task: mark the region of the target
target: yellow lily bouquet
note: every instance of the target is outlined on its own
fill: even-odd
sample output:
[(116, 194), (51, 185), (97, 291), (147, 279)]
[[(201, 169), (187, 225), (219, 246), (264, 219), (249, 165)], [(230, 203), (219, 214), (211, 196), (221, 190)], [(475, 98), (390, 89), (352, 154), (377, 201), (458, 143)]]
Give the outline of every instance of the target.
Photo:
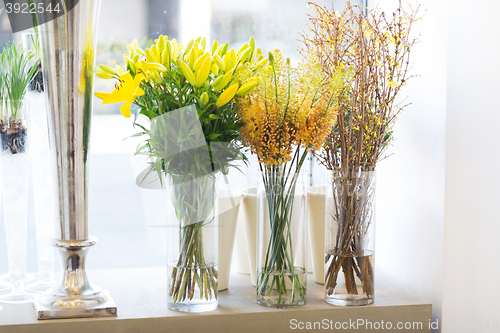
[(217, 41), (212, 44), (211, 51), (207, 52), (204, 37), (190, 41), (185, 47), (161, 35), (149, 49), (142, 50), (135, 41), (128, 46), (130, 54), (124, 56), (126, 68), (101, 66), (97, 77), (117, 80), (116, 88), (111, 93), (103, 92), (95, 94), (105, 103), (123, 103), (120, 109), (124, 117), (130, 117), (132, 104), (136, 106), (136, 113), (150, 118), (151, 128), (137, 124), (143, 131), (137, 134), (148, 138), (139, 146), (136, 153), (150, 157), (151, 171), (157, 172), (159, 176), (167, 174), (178, 224), (178, 233), (172, 233), (171, 247), (176, 249), (169, 256), (169, 308), (182, 311), (204, 311), (217, 308), (218, 283), (217, 255), (216, 200), (216, 174), (220, 171), (226, 174), (233, 161), (246, 158), (241, 152), (242, 147), (238, 140), (241, 123), (232, 103), (251, 92), (259, 83), (259, 78), (253, 74), (268, 61), (256, 47), (253, 38), (238, 50), (230, 49), (227, 44), (219, 45)]
[[(135, 41), (128, 46), (130, 54), (124, 56), (126, 69), (101, 65), (97, 74), (100, 78), (118, 80), (115, 89), (111, 92), (97, 92), (96, 96), (103, 100), (103, 104), (124, 102), (119, 111), (126, 117), (130, 117), (132, 103), (138, 108), (137, 112), (147, 117), (152, 121), (157, 117), (188, 106), (196, 108), (195, 116), (199, 122), (209, 154), (184, 154), (180, 156), (173, 156), (164, 150), (174, 150), (171, 142), (154, 137), (150, 130), (139, 125), (143, 130), (141, 134), (149, 136), (144, 145), (138, 147), (137, 153), (144, 154), (157, 159), (152, 169), (160, 174), (182, 174), (191, 173), (202, 175), (212, 171), (221, 170), (226, 172), (231, 160), (242, 158), (235, 141), (238, 137), (241, 125), (232, 105), (232, 101), (251, 92), (258, 85), (259, 79), (253, 74), (268, 61), (256, 47), (253, 37), (238, 50), (228, 48), (228, 44), (219, 45), (214, 41), (210, 52), (205, 51), (205, 39), (200, 38), (190, 41), (185, 48), (174, 40), (168, 40), (168, 36), (160, 36), (149, 49), (142, 50)], [(182, 129), (190, 125), (174, 129), (174, 142), (178, 136), (183, 136)], [(199, 146), (199, 138), (195, 138), (196, 142), (191, 142), (193, 147)], [(224, 152), (213, 151), (222, 146)], [(196, 156), (195, 170), (191, 169)]]

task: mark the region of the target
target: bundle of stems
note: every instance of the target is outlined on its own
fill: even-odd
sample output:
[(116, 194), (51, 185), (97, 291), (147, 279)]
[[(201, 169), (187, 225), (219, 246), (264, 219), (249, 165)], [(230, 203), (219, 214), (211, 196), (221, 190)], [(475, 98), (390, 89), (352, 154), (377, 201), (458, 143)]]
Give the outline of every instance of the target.
[(291, 303), (295, 303), (295, 297), (299, 297), (304, 300), (306, 299), (306, 288), (301, 279), (301, 268), (294, 263), (294, 247), (292, 241), (291, 215), (294, 203), (296, 186), (299, 176), (299, 172), (307, 155), (307, 150), (298, 147), (291, 162), (283, 165), (267, 165), (264, 170), (261, 165), (262, 176), (269, 213), (269, 218), (271, 233), (262, 269), (257, 282), (257, 293), (263, 296), (270, 295), (274, 288), (278, 296), (278, 303), (284, 302), (284, 296), (288, 294), (289, 285), (291, 285)]
[[(398, 115), (408, 105), (396, 102), (396, 97), (410, 78), (410, 51), (417, 41), (410, 33), (413, 23), (417, 21), (419, 6), (405, 10), (400, 3), (395, 12), (388, 16), (378, 8), (369, 10), (346, 2), (344, 11), (339, 13), (312, 3), (316, 15), (309, 18), (309, 32), (302, 34), (305, 49), (316, 53), (324, 73), (331, 80), (342, 78), (343, 88), (338, 101), (340, 106), (337, 120), (320, 153), (316, 155), (327, 168), (336, 172), (337, 179), (331, 184), (338, 208), (333, 217), (338, 223), (338, 240), (334, 249), (327, 251), (326, 262), (330, 262), (326, 275), (326, 289), (331, 295), (337, 283), (337, 279), (340, 268), (344, 271), (348, 292), (357, 294), (353, 276), (355, 272), (363, 285), (364, 292), (369, 295), (373, 295), (373, 268), (371, 262), (364, 260), (355, 261), (352, 257), (364, 255), (364, 236), (370, 223), (373, 194), (372, 178), (365, 176), (364, 172), (374, 171), (378, 162), (385, 158), (385, 152), (392, 139), (392, 129)], [(365, 197), (360, 200), (360, 191), (364, 193)]]
[(173, 201), (178, 221), (181, 225), (180, 234), (180, 246), (179, 257), (175, 266), (172, 270), (169, 292), (173, 302), (182, 302), (186, 299), (193, 300), (196, 290), (199, 289), (199, 298), (207, 300), (217, 299), (218, 293), (218, 276), (216, 263), (206, 260), (203, 242), (203, 228), (212, 222), (211, 218), (215, 204), (216, 178), (214, 174), (195, 179), (189, 175), (187, 180), (181, 175), (171, 176), (173, 188)]

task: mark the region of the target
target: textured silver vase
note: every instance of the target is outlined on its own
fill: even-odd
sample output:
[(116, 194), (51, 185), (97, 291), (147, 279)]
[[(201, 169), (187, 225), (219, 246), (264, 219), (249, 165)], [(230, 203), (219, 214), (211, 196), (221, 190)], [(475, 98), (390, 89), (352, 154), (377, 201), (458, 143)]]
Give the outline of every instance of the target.
[(37, 319), (88, 317), (116, 316), (116, 306), (109, 293), (92, 284), (87, 277), (85, 267), (88, 250), (95, 244), (96, 239), (88, 235), (88, 191), (87, 184), (88, 172), (87, 167), (92, 106), (94, 69), (95, 65), (96, 31), (101, 0), (82, 0), (74, 7), (61, 16), (40, 26), (40, 37), (45, 88), (48, 94), (48, 120), (52, 150), (56, 161), (57, 171), (57, 188), (59, 220), (57, 231), (53, 244), (58, 249), (62, 262), (63, 272), (55, 286), (36, 299)]

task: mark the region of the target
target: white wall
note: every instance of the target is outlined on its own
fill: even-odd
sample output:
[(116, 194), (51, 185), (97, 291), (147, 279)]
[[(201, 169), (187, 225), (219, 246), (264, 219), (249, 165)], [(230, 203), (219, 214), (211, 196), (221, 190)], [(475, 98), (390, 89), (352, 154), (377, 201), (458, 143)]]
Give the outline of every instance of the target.
[[(498, 254), (500, 227), (499, 202), (500, 176), (500, 142), (499, 138), (500, 110), (498, 99), (500, 88), (500, 41), (498, 24), (500, 8), (500, 2), (492, 0), (478, 0), (473, 2), (461, 0), (456, 0), (450, 8), (448, 47), (448, 66), (446, 158), (446, 184), (444, 254), (443, 317), (445, 323), (457, 323), (468, 332), (487, 332), (500, 330), (500, 260)], [(457, 328), (449, 327), (442, 332), (456, 332)], [(496, 319), (496, 328), (491, 328)], [(489, 328), (484, 327), (488, 320)]]
[[(401, 95), (402, 99), (407, 98), (406, 102), (412, 103), (401, 115), (395, 128), (393, 145), (388, 152), (394, 154), (378, 165), (376, 257), (378, 269), (382, 270), (392, 279), (433, 304), (433, 320), (441, 318), (443, 276), (442, 272), (443, 258), (443, 235), (444, 213), (446, 108), (447, 12), (448, 1), (420, 0), (422, 12), (426, 16), (413, 27), (415, 34), (421, 33), (421, 42), (412, 49), (411, 60), (414, 64), (412, 73), (419, 76), (410, 80)], [(398, 1), (380, 0), (378, 4), (382, 10), (392, 13), (398, 5)]]
[[(412, 104), (400, 118), (395, 130), (394, 155), (379, 165), (378, 195), (377, 265), (394, 279), (433, 304), (434, 319), (439, 318), (439, 329), (434, 332), (486, 332), (499, 330), (500, 298), (500, 261), (496, 252), (500, 230), (500, 217), (498, 213), (498, 191), (500, 179), (496, 174), (500, 164), (500, 142), (498, 138), (500, 119), (500, 108), (496, 99), (499, 94), (500, 61), (500, 43), (498, 23), (500, 3), (492, 0), (466, 1), (443, 1), (420, 0), (427, 13), (418, 26), (422, 33), (422, 43), (416, 46), (413, 54), (414, 72), (423, 75), (409, 83), (406, 92)], [(389, 11), (397, 6), (397, 1), (379, 0), (380, 7)]]

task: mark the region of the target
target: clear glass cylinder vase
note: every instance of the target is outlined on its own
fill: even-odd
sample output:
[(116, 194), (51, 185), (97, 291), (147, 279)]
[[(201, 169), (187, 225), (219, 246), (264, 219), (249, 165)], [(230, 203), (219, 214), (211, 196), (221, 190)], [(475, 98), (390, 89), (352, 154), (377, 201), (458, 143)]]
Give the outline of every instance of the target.
[(375, 195), (376, 175), (375, 171), (348, 170), (348, 171), (335, 170), (328, 172), (328, 180), (326, 188), (325, 221), (325, 301), (330, 304), (344, 306), (370, 305), (374, 300), (374, 266), (375, 234)]
[(257, 301), (262, 306), (281, 308), (302, 306), (306, 304), (307, 294), (307, 274), (306, 267), (307, 249), (306, 244), (307, 234), (306, 207), (307, 203), (304, 177), (301, 172), (290, 172), (286, 165), (267, 167), (261, 174), (257, 197), (257, 208), (258, 212), (257, 233)]
[(194, 177), (190, 175), (168, 175), (169, 197), (175, 214), (169, 214), (172, 218), (169, 222), (167, 239), (168, 249), (168, 308), (174, 310), (188, 312), (203, 312), (216, 309), (218, 305), (218, 216), (217, 193), (217, 172), (199, 177)]
[(0, 157), (1, 161), (0, 180), (2, 195), (5, 230), (7, 245), (8, 260), (11, 283), (11, 293), (0, 296), (0, 302), (11, 303), (20, 303), (30, 301), (31, 297), (25, 293), (25, 288), (27, 249), (27, 234), (28, 184), (30, 164), (29, 155), (29, 130), (27, 108), (27, 102), (23, 100), (5, 100), (0, 120)]
[(45, 102), (46, 97), (44, 92), (35, 88), (28, 91), (25, 98), (29, 101), (30, 125), (30, 152), (32, 184), (36, 242), (38, 266), (37, 280), (27, 284), (26, 289), (30, 292), (44, 292), (55, 283), (53, 276), (54, 274), (55, 249), (51, 244), (51, 239), (55, 238), (55, 228), (57, 224), (57, 216), (55, 206), (56, 189), (55, 188), (53, 172), (54, 167), (51, 158), (51, 151), (49, 141), (49, 133), (47, 121), (47, 110)]

